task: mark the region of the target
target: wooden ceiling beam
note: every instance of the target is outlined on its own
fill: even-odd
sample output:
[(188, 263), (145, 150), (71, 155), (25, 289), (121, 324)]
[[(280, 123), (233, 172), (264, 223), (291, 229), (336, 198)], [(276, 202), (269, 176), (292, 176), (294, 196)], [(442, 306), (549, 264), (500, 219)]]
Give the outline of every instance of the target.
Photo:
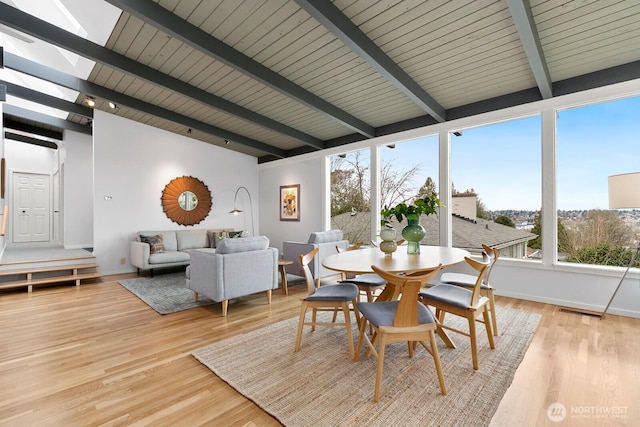
[[(273, 89), (327, 116), (349, 128), (368, 137), (374, 137), (374, 128), (366, 123), (289, 80), (260, 63), (238, 51), (197, 27), (184, 20), (150, 0), (105, 0), (109, 3), (127, 12), (146, 23), (161, 30), (191, 47), (207, 55), (216, 59)], [(325, 148), (318, 143), (316, 148)]]

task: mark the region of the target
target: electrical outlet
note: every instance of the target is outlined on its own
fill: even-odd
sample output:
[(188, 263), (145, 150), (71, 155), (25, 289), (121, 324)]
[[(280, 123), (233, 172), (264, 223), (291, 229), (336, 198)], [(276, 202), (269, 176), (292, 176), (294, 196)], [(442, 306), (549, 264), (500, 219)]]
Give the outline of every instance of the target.
[(120, 260), (120, 264), (125, 264), (126, 262), (126, 258), (121, 258)]

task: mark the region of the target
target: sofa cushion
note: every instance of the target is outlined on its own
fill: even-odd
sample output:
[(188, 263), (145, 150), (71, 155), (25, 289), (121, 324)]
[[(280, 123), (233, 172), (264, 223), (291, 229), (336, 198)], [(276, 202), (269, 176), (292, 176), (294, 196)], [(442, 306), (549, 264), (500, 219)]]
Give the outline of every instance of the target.
[[(265, 236), (257, 236), (253, 237), (244, 237), (223, 239), (218, 245), (216, 249), (216, 254), (225, 254), (261, 250), (267, 250), (269, 243), (269, 239)], [(251, 268), (251, 265), (246, 267)]]
[(181, 251), (190, 249), (199, 248), (204, 248), (208, 246), (207, 230), (203, 229), (201, 230), (180, 230), (176, 232), (177, 242), (177, 249)]
[(167, 252), (151, 254), (149, 257), (149, 264), (177, 263), (180, 262), (190, 262), (190, 257), (189, 253), (185, 252), (175, 251), (169, 251)]
[(230, 238), (238, 238), (242, 237), (243, 231), (244, 230), (236, 231), (231, 230), (227, 232), (227, 237)]
[(308, 243), (324, 243), (329, 242), (338, 241), (343, 239), (343, 230), (332, 230), (321, 232), (312, 232), (309, 238)]
[(139, 238), (141, 242), (149, 244), (150, 248), (150, 254), (153, 254), (165, 252), (165, 247), (163, 241), (163, 235), (140, 235)]

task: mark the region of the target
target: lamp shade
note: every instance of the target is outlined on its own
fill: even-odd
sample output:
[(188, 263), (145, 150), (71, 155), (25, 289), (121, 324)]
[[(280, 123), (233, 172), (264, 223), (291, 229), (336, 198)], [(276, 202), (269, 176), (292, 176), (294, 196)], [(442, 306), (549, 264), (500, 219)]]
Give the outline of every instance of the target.
[(609, 209), (619, 209), (640, 208), (640, 172), (608, 176)]

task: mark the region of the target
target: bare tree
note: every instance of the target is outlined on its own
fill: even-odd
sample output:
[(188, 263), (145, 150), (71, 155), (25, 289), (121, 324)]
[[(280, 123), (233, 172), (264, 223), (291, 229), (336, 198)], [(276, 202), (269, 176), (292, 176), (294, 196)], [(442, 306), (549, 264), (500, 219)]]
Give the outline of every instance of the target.
[(370, 191), (369, 168), (369, 163), (361, 151), (356, 151), (348, 154), (343, 157), (335, 156), (331, 157), (331, 212), (332, 216), (351, 211), (368, 212), (369, 210)]
[(414, 180), (421, 170), (418, 164), (405, 171), (401, 171), (394, 167), (392, 161), (382, 165), (381, 172), (381, 179), (380, 198), (381, 206), (388, 206), (409, 202), (416, 198), (417, 190), (413, 183)]
[(578, 249), (588, 247), (595, 247), (600, 244), (607, 244), (613, 247), (620, 245), (623, 246), (630, 246), (634, 244), (632, 237), (634, 232), (619, 217), (617, 212), (606, 210), (591, 210), (586, 213), (585, 218), (572, 226), (568, 232), (573, 248)]

